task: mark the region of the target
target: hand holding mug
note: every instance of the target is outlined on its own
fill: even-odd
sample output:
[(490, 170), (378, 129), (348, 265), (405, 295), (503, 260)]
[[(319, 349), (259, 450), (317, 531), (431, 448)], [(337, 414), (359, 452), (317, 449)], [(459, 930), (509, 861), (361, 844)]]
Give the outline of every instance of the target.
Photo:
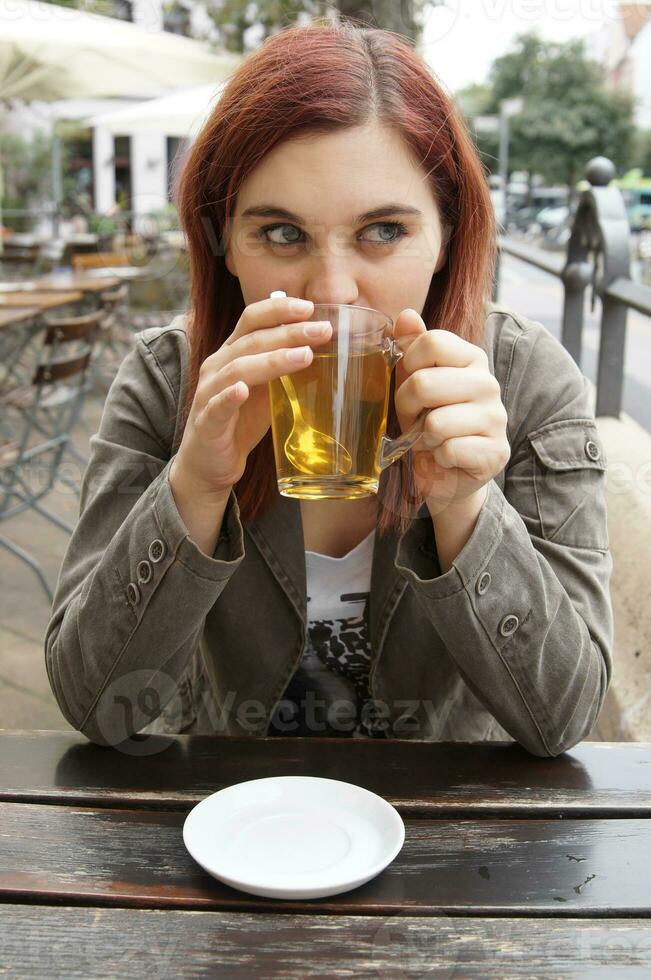
[(270, 425), (268, 386), (270, 380), (302, 370), (312, 361), (314, 347), (328, 340), (332, 331), (331, 325), (307, 321), (313, 310), (313, 303), (285, 297), (261, 300), (246, 307), (233, 331), (218, 350), (206, 358), (201, 366), (197, 387), (179, 450), (174, 460), (171, 474), (177, 482), (180, 476), (188, 489), (209, 497), (228, 497), (231, 487), (243, 476), (248, 455), (264, 436)]
[(395, 408), (402, 430), (406, 431), (425, 408), (429, 410), (425, 416), (421, 438), (413, 448), (415, 483), (425, 497), (430, 511), (439, 513), (451, 505), (465, 504), (477, 494), (485, 494), (484, 486), (502, 470), (510, 458), (510, 448), (507, 438), (507, 414), (501, 400), (499, 383), (490, 372), (487, 356), (483, 349), (444, 329), (428, 330), (415, 309), (405, 309), (397, 317), (394, 333), (397, 339), (410, 335), (416, 335), (396, 369)]

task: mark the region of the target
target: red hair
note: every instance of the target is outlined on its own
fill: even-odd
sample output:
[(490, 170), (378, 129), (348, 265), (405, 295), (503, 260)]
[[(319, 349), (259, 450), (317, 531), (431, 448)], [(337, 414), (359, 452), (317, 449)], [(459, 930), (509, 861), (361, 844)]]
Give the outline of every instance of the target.
[[(428, 174), (441, 214), (442, 223), (450, 228), (447, 261), (433, 277), (421, 315), (428, 330), (443, 327), (476, 344), (481, 344), (495, 258), (495, 224), (486, 179), (475, 146), (457, 109), (408, 41), (399, 34), (349, 23), (314, 22), (306, 26), (292, 26), (272, 36), (245, 59), (227, 83), (214, 110), (187, 154), (179, 184), (178, 205), (180, 220), (188, 241), (191, 280), (190, 309), (187, 331), (190, 351), (189, 382), (183, 407), (185, 421), (191, 407), (202, 362), (223, 344), (235, 327), (245, 307), (238, 279), (227, 270), (224, 256), (239, 186), (274, 146), (302, 134), (319, 134), (363, 125), (375, 120), (400, 134)], [(235, 488), (243, 522), (252, 521), (270, 509), (278, 492), (271, 429), (249, 455), (245, 471)], [(382, 474), (377, 533), (393, 529), (403, 532), (423, 502), (413, 481), (410, 452)], [(401, 434), (391, 395), (387, 435)]]

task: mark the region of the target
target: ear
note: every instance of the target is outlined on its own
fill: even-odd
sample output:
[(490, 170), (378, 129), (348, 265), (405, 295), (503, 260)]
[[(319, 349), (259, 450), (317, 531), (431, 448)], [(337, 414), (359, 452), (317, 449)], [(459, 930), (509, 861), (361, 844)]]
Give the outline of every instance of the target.
[(443, 228), (443, 233), (441, 245), (437, 261), (433, 273), (434, 274), (438, 273), (446, 263), (448, 258), (448, 246), (452, 233), (452, 227), (446, 224)]
[(236, 276), (235, 268), (233, 263), (231, 246), (230, 241), (226, 249), (224, 257), (225, 262), (227, 269), (231, 275)]
[(443, 245), (442, 244), (433, 273), (434, 274), (438, 273), (442, 269), (445, 264), (447, 260), (448, 255), (448, 251), (447, 246)]

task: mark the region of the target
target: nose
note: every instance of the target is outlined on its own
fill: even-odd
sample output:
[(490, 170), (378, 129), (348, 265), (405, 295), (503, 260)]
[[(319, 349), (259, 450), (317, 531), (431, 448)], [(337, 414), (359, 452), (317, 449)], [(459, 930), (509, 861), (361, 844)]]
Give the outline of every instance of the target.
[(332, 250), (326, 246), (320, 254), (314, 254), (307, 259), (306, 273), (302, 295), (315, 303), (332, 303), (354, 305), (359, 303), (360, 291), (356, 274), (354, 256), (332, 254)]

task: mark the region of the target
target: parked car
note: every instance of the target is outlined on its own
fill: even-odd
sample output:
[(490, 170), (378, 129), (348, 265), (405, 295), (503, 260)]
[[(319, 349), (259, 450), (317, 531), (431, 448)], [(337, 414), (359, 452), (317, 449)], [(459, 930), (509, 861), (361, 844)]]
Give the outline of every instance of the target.
[(542, 212), (549, 212), (562, 208), (567, 210), (568, 192), (566, 188), (547, 187), (535, 187), (530, 195), (520, 189), (515, 193), (510, 190), (507, 203), (507, 230), (524, 232), (534, 230), (533, 226), (539, 224), (539, 217)]
[(635, 188), (625, 188), (623, 192), (630, 224), (633, 231), (640, 231), (651, 228), (651, 179), (647, 179), (645, 182), (640, 181), (640, 186)]
[(543, 233), (556, 229), (564, 223), (568, 217), (570, 213), (569, 207), (565, 205), (546, 207), (540, 210), (535, 219)]

